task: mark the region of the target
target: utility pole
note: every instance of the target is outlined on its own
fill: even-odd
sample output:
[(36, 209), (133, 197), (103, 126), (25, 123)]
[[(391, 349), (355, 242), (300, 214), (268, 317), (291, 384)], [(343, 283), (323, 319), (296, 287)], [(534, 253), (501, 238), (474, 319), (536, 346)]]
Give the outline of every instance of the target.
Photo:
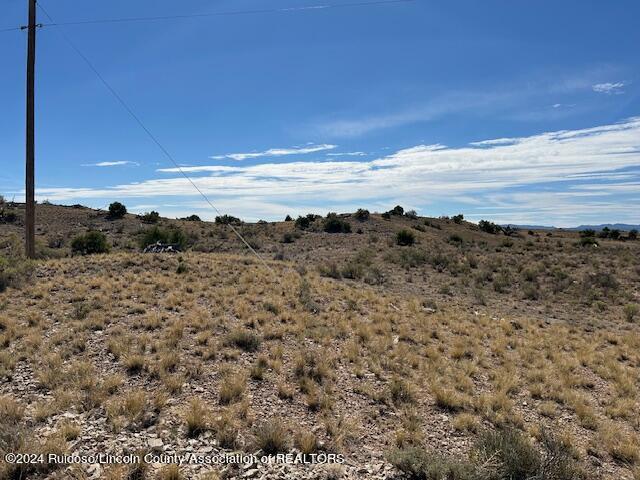
[(36, 43), (36, 0), (28, 0), (29, 4), (28, 13), (28, 41), (27, 64), (26, 107), (26, 182), (25, 194), (26, 196), (25, 203), (25, 253), (28, 258), (35, 258), (35, 188), (34, 184), (35, 142), (35, 65)]

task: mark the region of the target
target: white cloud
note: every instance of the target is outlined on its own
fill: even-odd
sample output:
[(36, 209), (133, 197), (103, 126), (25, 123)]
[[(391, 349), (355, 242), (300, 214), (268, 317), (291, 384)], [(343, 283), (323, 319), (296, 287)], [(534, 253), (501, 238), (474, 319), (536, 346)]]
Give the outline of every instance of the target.
[(338, 145), (326, 144), (317, 145), (309, 144), (303, 147), (283, 148), (272, 148), (261, 152), (239, 153), (233, 153), (229, 154), (212, 156), (210, 158), (219, 160), (229, 158), (238, 161), (263, 157), (275, 157), (293, 155), (300, 155), (335, 149)]
[(355, 151), (357, 152), (352, 152), (332, 153), (328, 153), (327, 156), (333, 156), (337, 157), (344, 156), (365, 156), (368, 154), (367, 153), (359, 151)]
[(80, 166), (87, 167), (102, 167), (123, 166), (128, 165), (133, 166), (137, 166), (141, 165), (137, 162), (129, 161), (103, 161), (105, 162), (101, 162), (93, 164), (83, 164)]
[(600, 83), (592, 85), (593, 92), (608, 94), (608, 95), (615, 94), (620, 94), (624, 93), (623, 88), (628, 83), (623, 82), (619, 82), (613, 83), (608, 82), (604, 83)]
[[(576, 215), (598, 215), (631, 223), (640, 222), (637, 206), (625, 200), (603, 202), (595, 196), (640, 194), (640, 116), (620, 123), (578, 130), (549, 132), (527, 137), (490, 139), (465, 147), (451, 148), (441, 145), (420, 145), (400, 150), (387, 156), (365, 161), (302, 161), (241, 166), (210, 165), (184, 168), (184, 172), (209, 174), (193, 178), (199, 188), (208, 195), (216, 205), (237, 202), (237, 209), (229, 212), (248, 218), (254, 217), (261, 204), (270, 205), (269, 212), (280, 213), (267, 218), (279, 218), (297, 206), (318, 205), (314, 210), (337, 209), (341, 206), (363, 206), (401, 204), (424, 208), (433, 203), (444, 204), (461, 199), (470, 205), (469, 198), (484, 203), (488, 218), (508, 217), (508, 222), (533, 221), (530, 215), (541, 215), (534, 223), (576, 224)], [(173, 176), (97, 189), (81, 188), (38, 188), (38, 197), (56, 201), (90, 199), (180, 197), (184, 200), (198, 197), (192, 186), (174, 167), (158, 170)], [(598, 190), (569, 188), (599, 177)], [(516, 205), (508, 210), (510, 217), (504, 214), (505, 207)], [(526, 194), (515, 194), (514, 190), (526, 190)], [(567, 182), (554, 187), (552, 182)]]

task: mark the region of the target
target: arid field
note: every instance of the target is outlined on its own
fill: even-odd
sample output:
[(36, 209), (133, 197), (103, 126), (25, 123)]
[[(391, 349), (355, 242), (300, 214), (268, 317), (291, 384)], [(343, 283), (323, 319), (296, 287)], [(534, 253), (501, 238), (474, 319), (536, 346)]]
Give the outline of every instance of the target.
[[(21, 259), (21, 205), (5, 204), (0, 231), (0, 346), (0, 453), (25, 453), (198, 455), (302, 453), (295, 462), (172, 465), (161, 461), (131, 465), (34, 462), (19, 464), (1, 461), (0, 478), (114, 479), (331, 478), (456, 480), (477, 479), (640, 479), (640, 240), (593, 238), (567, 231), (485, 231), (461, 219), (415, 217), (407, 214), (336, 216), (331, 227), (325, 219), (236, 225), (263, 260), (250, 253), (228, 225), (190, 220), (142, 219), (134, 214), (110, 220), (103, 211), (38, 204), (38, 261)], [(179, 231), (182, 253), (141, 253), (146, 233)], [(89, 230), (103, 232), (110, 252), (82, 255), (73, 239)]]

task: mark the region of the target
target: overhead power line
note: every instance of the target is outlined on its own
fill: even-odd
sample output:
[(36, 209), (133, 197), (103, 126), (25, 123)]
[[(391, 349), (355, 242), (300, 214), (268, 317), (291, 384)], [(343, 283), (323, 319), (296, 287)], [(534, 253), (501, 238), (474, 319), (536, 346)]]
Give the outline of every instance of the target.
[(295, 7), (233, 11), (192, 14), (157, 16), (115, 18), (107, 19), (95, 19), (74, 21), (58, 22), (53, 22), (48, 24), (44, 24), (45, 27), (62, 26), (69, 26), (103, 24), (164, 21), (178, 19), (191, 19), (230, 16), (250, 15), (274, 13), (286, 13), (318, 10), (385, 5), (415, 2), (416, 0), (373, 0), (369, 1), (354, 2), (339, 4), (324, 4)]
[[(63, 31), (58, 31), (66, 42), (81, 58), (100, 81), (128, 113), (162, 152), (181, 174), (194, 188), (205, 201), (218, 215), (222, 216), (221, 211), (211, 202), (207, 196), (187, 174), (183, 170), (170, 153), (144, 123), (128, 104), (108, 82), (100, 73), (93, 64), (71, 40)], [(273, 270), (251, 245), (247, 241), (239, 231), (231, 224), (229, 224), (232, 231), (269, 271), (274, 272)], [(44, 14), (52, 22), (54, 21), (39, 2), (37, 5)]]

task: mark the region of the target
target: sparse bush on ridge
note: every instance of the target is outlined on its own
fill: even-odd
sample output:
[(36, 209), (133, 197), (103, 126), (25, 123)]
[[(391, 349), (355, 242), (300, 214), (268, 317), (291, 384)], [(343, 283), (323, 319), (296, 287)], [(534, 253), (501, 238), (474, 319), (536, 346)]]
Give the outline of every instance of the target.
[(338, 217), (336, 213), (329, 213), (324, 221), (323, 226), (324, 231), (328, 233), (351, 233), (351, 225), (344, 220)]
[(97, 231), (91, 231), (77, 236), (72, 240), (71, 247), (72, 253), (76, 254), (85, 255), (105, 253), (109, 252), (109, 246), (107, 242), (107, 239), (104, 233)]
[(150, 212), (145, 213), (139, 218), (145, 223), (149, 223), (154, 224), (158, 222), (160, 218), (160, 214), (156, 211), (152, 211)]
[(195, 222), (201, 222), (201, 218), (197, 215), (196, 214), (192, 214), (192, 215), (185, 217), (181, 218), (181, 220)]
[(370, 218), (370, 214), (369, 210), (368, 210), (360, 208), (354, 213), (354, 218), (359, 221), (365, 221), (369, 219)]
[(238, 225), (242, 224), (242, 220), (234, 216), (229, 215), (225, 214), (225, 215), (215, 217), (215, 224), (230, 225)]
[(452, 220), (457, 224), (461, 224), (464, 219), (464, 215), (462, 214), (457, 214), (452, 217)]
[(484, 232), (486, 233), (493, 234), (497, 234), (501, 232), (503, 230), (501, 226), (489, 221), (484, 220), (480, 220), (478, 224), (479, 229)]

